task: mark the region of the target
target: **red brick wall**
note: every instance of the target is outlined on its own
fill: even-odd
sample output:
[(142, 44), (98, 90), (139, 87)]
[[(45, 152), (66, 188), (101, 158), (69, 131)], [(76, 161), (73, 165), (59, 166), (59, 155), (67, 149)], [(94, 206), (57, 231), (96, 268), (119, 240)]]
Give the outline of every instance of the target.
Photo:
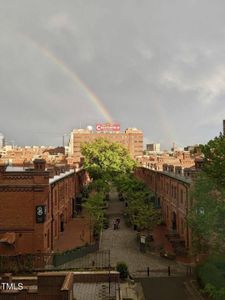
[(186, 219), (186, 213), (190, 205), (189, 192), (190, 194), (190, 184), (184, 181), (175, 178), (167, 173), (158, 172), (150, 169), (144, 168), (137, 168), (134, 175), (144, 181), (151, 191), (155, 193), (156, 197), (160, 202), (163, 218), (168, 229), (168, 230), (172, 230), (173, 213), (177, 214), (176, 215), (176, 230), (180, 236), (180, 238), (184, 240), (187, 247), (190, 247), (190, 232), (185, 221)]
[[(54, 247), (54, 241), (59, 238), (60, 226), (60, 219), (63, 214), (65, 227), (72, 217), (72, 201), (80, 191), (82, 185), (86, 183), (88, 179), (86, 172), (82, 170), (76, 173), (70, 174), (50, 184), (49, 183), (49, 173), (44, 171), (5, 172), (1, 167), (0, 176), (0, 239), (7, 232), (16, 232), (16, 240), (14, 245), (9, 245), (5, 243), (0, 243), (0, 254), (5, 254), (10, 255), (51, 251)], [(36, 205), (45, 205), (47, 209), (46, 214), (45, 222), (40, 224), (36, 223)]]

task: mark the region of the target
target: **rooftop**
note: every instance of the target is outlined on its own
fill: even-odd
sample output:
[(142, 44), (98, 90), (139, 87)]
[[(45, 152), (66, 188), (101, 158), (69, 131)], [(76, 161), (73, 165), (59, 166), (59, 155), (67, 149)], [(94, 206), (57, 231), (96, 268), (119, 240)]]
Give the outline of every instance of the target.
[[(117, 293), (118, 287), (116, 283), (111, 281), (110, 286), (110, 290), (109, 289), (109, 282), (103, 282), (101, 283), (76, 283), (75, 282), (73, 291), (75, 296), (77, 300), (84, 300), (88, 299), (99, 300), (117, 299)], [(109, 295), (109, 290), (110, 292), (110, 294)]]
[(65, 177), (76, 172), (74, 171), (76, 170), (72, 169), (70, 170), (55, 176), (54, 177), (49, 179), (49, 184), (51, 184), (58, 181), (59, 180), (60, 180)]
[(176, 174), (172, 172), (162, 171), (158, 171), (158, 172), (169, 176), (170, 177), (174, 178), (186, 183), (191, 184), (192, 182), (192, 180), (191, 179), (181, 175)]
[(11, 166), (7, 166), (6, 171), (7, 172), (21, 172), (25, 171), (25, 168), (23, 167)]
[(151, 168), (145, 167), (143, 167), (149, 169), (160, 174), (163, 174), (168, 176), (172, 178), (174, 178), (180, 181), (184, 182), (188, 184), (191, 184), (192, 182), (191, 178), (188, 178), (184, 176), (176, 174), (172, 172), (162, 171), (152, 170)]

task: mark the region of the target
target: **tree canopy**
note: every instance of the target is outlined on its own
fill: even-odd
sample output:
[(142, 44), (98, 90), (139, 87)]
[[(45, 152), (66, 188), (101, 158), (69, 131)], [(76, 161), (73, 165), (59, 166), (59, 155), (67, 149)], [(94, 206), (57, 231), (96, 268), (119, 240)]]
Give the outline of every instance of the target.
[(216, 182), (212, 178), (208, 177), (206, 173), (202, 172), (196, 179), (191, 194), (193, 201), (192, 207), (190, 209), (188, 215), (188, 222), (192, 230), (193, 248), (197, 253), (212, 252), (218, 252), (223, 251), (224, 244), (225, 240), (225, 211), (224, 194), (224, 190), (219, 188)]
[(89, 228), (99, 234), (102, 228), (104, 219), (104, 210), (103, 212), (104, 204), (104, 194), (99, 192), (94, 192), (89, 196), (87, 200), (83, 205), (83, 206), (87, 211), (89, 213), (91, 220), (91, 224), (89, 225), (93, 226), (93, 228)]
[(98, 139), (93, 142), (89, 143), (84, 143), (81, 148), (82, 155), (84, 156), (84, 166), (88, 171), (92, 178), (96, 179), (109, 176), (108, 177), (112, 176), (118, 173), (130, 173), (134, 169), (135, 165), (135, 161), (131, 158), (129, 153), (127, 149), (121, 145), (117, 143), (108, 141), (103, 139)]
[(137, 179), (132, 176), (122, 174), (119, 176), (115, 177), (113, 181), (119, 192), (123, 194), (123, 196), (127, 202), (128, 206), (126, 212), (128, 220), (132, 225), (136, 225), (138, 229), (143, 230), (151, 231), (155, 226), (161, 222), (161, 214), (159, 210), (155, 208), (154, 204), (151, 201), (153, 197), (153, 193), (148, 189), (144, 183)]
[(201, 145), (201, 149), (204, 156), (204, 164), (202, 172), (195, 179), (191, 195), (193, 201), (192, 206), (188, 214), (188, 222), (192, 230), (193, 242), (194, 249), (198, 252), (203, 252), (207, 251), (218, 252), (223, 251), (225, 243), (225, 138), (221, 133), (220, 136), (211, 140), (205, 145)]
[(206, 145), (202, 145), (201, 148), (203, 154), (205, 159), (203, 171), (210, 177), (213, 178), (215, 182), (219, 185), (223, 186), (225, 189), (225, 137), (221, 134), (220, 133), (219, 137), (215, 137), (214, 139), (209, 141)]

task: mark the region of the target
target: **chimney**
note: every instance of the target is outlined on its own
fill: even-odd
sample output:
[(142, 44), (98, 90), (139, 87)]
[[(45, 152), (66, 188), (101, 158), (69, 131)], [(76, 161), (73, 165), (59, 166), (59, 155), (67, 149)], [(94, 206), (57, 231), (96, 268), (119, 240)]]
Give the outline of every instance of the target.
[(0, 174), (5, 172), (7, 167), (7, 164), (3, 163), (5, 162), (0, 162)]
[(45, 171), (46, 165), (46, 161), (43, 159), (35, 159), (33, 163), (34, 165), (34, 170), (37, 171)]

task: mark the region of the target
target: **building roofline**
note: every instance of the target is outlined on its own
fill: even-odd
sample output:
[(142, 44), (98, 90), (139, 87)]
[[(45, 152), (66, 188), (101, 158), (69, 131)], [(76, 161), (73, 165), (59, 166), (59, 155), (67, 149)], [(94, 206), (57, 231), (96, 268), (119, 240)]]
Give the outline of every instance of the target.
[(146, 167), (141, 167), (144, 169), (150, 170), (156, 173), (160, 174), (165, 175), (174, 179), (176, 179), (182, 182), (186, 183), (190, 185), (192, 182), (193, 181), (189, 178), (188, 178), (181, 176), (178, 175), (170, 172), (163, 171), (159, 171), (151, 169)]

